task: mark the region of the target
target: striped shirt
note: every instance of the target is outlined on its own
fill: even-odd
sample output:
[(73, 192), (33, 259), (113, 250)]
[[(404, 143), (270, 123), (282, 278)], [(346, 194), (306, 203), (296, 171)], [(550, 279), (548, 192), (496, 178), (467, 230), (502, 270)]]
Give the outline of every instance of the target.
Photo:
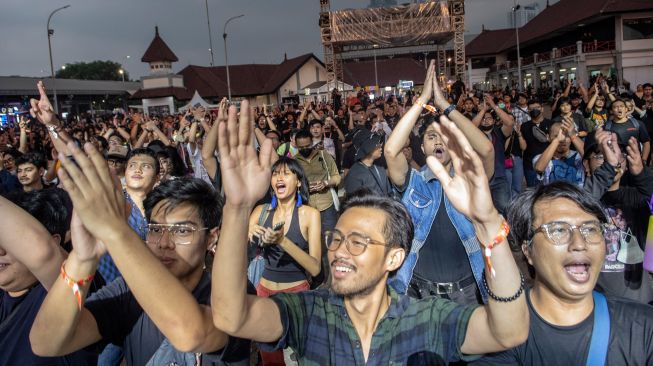
[(388, 286), (391, 303), (386, 313), (379, 322), (372, 338), (367, 363), (365, 361), (361, 341), (345, 308), (343, 297), (326, 290), (279, 294), (272, 297), (278, 306), (283, 327), (283, 334), (277, 343), (258, 344), (262, 351), (270, 351), (290, 347), (296, 352), (300, 365), (436, 365), (462, 360), (470, 361), (478, 357), (467, 355), (463, 356), (460, 349), (464, 341), (470, 316), (478, 305), (462, 306), (448, 300), (433, 297), (419, 300), (398, 294)]

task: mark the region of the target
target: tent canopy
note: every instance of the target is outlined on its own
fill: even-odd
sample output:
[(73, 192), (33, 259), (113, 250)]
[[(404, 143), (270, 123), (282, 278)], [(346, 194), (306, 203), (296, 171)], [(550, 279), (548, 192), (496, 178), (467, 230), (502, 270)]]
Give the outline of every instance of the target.
[(180, 108), (179, 109), (180, 112), (185, 112), (191, 108), (193, 107), (197, 107), (201, 106), (205, 108), (206, 109), (215, 109), (219, 107), (219, 105), (214, 105), (210, 104), (203, 99), (199, 94), (197, 90), (196, 90), (193, 95), (190, 102), (184, 106)]

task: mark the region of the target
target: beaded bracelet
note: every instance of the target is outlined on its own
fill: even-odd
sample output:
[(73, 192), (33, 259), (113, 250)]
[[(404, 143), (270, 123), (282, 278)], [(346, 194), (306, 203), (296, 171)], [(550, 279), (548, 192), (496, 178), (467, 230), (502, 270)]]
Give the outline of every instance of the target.
[(493, 293), (490, 289), (487, 283), (485, 272), (483, 272), (482, 277), (484, 286), (487, 292), (489, 297), (496, 301), (501, 302), (511, 302), (515, 300), (520, 297), (523, 292), (525, 287), (525, 282), (524, 277), (520, 272), (520, 280), (521, 278), (520, 286), (517, 292), (513, 295), (509, 297), (500, 297)]
[(92, 274), (86, 278), (78, 281), (76, 281), (69, 277), (65, 270), (64, 266), (65, 264), (65, 260), (61, 266), (61, 277), (65, 282), (67, 286), (71, 288), (75, 297), (77, 301), (78, 309), (81, 310), (82, 299), (81, 296), (80, 288), (85, 285), (91, 282), (94, 278), (94, 274)]

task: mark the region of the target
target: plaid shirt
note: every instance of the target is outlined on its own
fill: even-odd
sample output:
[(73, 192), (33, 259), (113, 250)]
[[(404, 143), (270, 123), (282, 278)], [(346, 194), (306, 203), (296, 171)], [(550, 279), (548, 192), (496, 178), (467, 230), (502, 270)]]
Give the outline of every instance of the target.
[[(125, 191), (125, 196), (127, 203), (131, 205), (131, 211), (128, 220), (129, 225), (139, 236), (143, 240), (145, 240), (146, 234), (145, 226), (147, 225), (147, 221), (137, 206), (132, 200), (130, 196)], [(107, 284), (111, 282), (121, 275), (121, 274), (113, 261), (110, 255), (107, 253), (99, 259), (97, 271), (100, 273)]]
[(259, 344), (261, 350), (269, 351), (290, 347), (296, 352), (300, 365), (432, 365), (446, 364), (463, 359), (467, 361), (474, 360), (475, 356), (463, 356), (460, 350), (465, 338), (469, 318), (477, 306), (461, 306), (449, 300), (432, 297), (427, 299), (417, 300), (404, 295), (398, 295), (392, 288), (388, 287), (391, 303), (386, 313), (380, 321), (373, 335), (367, 361), (365, 362), (361, 341), (347, 313), (342, 296), (336, 295), (328, 290), (324, 290), (279, 294), (272, 297), (279, 308), (283, 329), (283, 335), (277, 343)]

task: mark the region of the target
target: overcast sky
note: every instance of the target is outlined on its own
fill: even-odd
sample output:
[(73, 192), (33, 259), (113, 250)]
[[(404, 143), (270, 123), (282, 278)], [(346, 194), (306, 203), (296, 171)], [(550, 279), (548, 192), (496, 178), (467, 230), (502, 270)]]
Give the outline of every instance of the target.
[[(99, 60), (112, 60), (123, 64), (133, 79), (147, 74), (147, 66), (139, 61), (154, 35), (154, 26), (159, 25), (160, 34), (180, 60), (173, 67), (175, 72), (189, 64), (208, 65), (210, 60), (205, 0), (2, 0), (2, 19), (0, 26), (0, 75), (45, 76), (50, 75), (46, 26), (49, 13), (58, 7), (68, 4), (73, 5), (52, 16), (51, 27), (56, 31), (52, 41), (54, 65), (55, 69), (66, 63)], [(311, 52), (322, 58), (318, 24), (319, 0), (208, 0), (216, 65), (224, 65), (222, 30), (225, 20), (234, 15), (245, 14), (244, 18), (233, 21), (228, 27), (229, 64), (248, 63), (279, 63), (286, 52), (291, 57)], [(493, 29), (506, 27), (506, 15), (515, 0), (466, 0), (466, 33), (480, 33), (481, 24)], [(332, 9), (367, 7), (369, 0), (332, 0)], [(547, 0), (524, 0), (524, 4), (537, 2), (543, 7)]]

